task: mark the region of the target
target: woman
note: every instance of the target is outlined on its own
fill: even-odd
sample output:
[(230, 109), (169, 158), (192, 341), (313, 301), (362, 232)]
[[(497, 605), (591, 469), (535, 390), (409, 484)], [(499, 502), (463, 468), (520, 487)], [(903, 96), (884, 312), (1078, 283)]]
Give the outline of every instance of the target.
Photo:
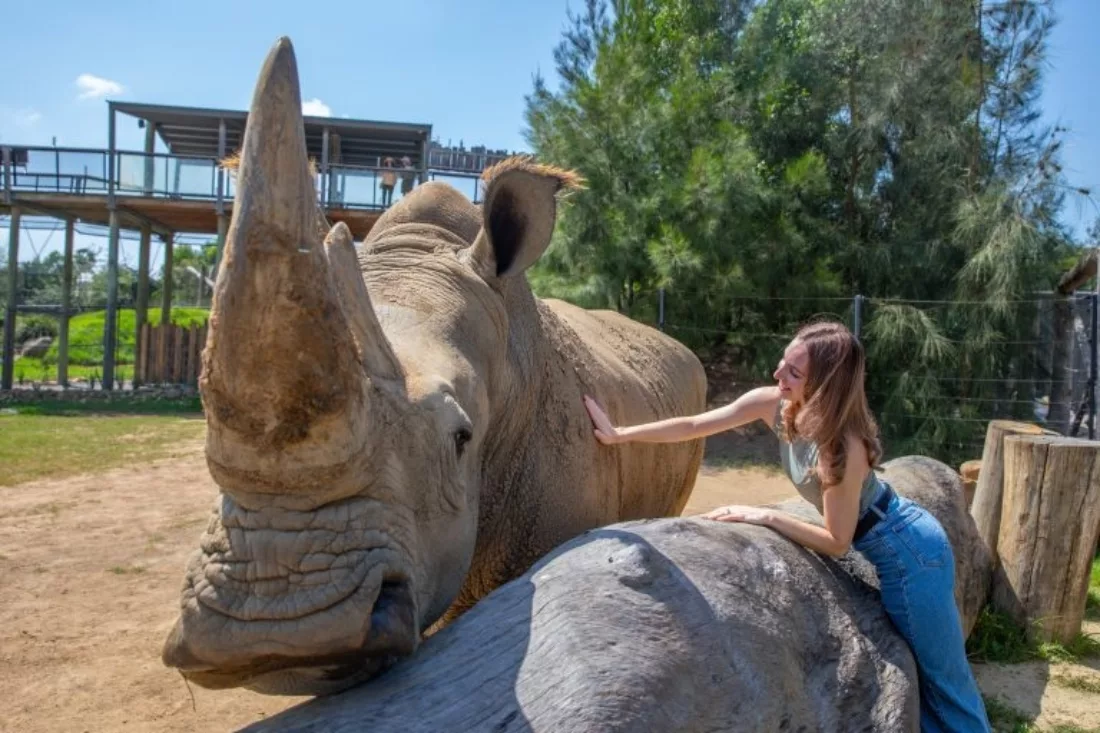
[(728, 405), (701, 414), (626, 427), (615, 427), (594, 399), (584, 398), (598, 440), (607, 445), (626, 442), (676, 442), (700, 438), (760, 419), (779, 436), (782, 464), (798, 491), (822, 513), (824, 528), (772, 509), (733, 505), (722, 507), (702, 516), (722, 522), (744, 522), (766, 526), (817, 552), (838, 558), (852, 546), (876, 566), (885, 610), (914, 653), (920, 677), (921, 731), (990, 731), (980, 692), (965, 656), (965, 642), (954, 597), (954, 555), (940, 522), (920, 506), (898, 495), (873, 471), (882, 454), (877, 427), (868, 407), (864, 389), (865, 356), (860, 342), (841, 324), (822, 321), (802, 328), (787, 347), (774, 375), (777, 386), (754, 389)]

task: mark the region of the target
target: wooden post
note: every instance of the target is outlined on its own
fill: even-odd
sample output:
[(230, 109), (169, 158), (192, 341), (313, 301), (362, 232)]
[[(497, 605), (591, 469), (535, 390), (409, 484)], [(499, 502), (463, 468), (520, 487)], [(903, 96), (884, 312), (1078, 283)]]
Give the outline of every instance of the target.
[(1068, 643), (1080, 632), (1086, 601), (1091, 565), (1100, 529), (1100, 442), (1052, 435), (1012, 435), (1004, 438), (1004, 493), (998, 545), (1006, 585), (994, 589), (994, 605), (1013, 616), (1018, 622), (1027, 624), (1029, 633), (1040, 639)]
[[(143, 341), (144, 326), (147, 321), (149, 293), (149, 277), (151, 238), (151, 227), (147, 224), (141, 227), (139, 251), (137, 300), (135, 306), (135, 340), (136, 354), (140, 354), (144, 346)], [(137, 386), (144, 379), (144, 373), (140, 371), (135, 363), (134, 385)]]
[(172, 382), (176, 384), (180, 383), (182, 375), (182, 366), (183, 352), (182, 348), (183, 336), (183, 327), (173, 327), (172, 330), (174, 339), (173, 344), (173, 353)]
[(163, 323), (152, 331), (150, 347), (151, 347), (150, 359), (153, 366), (151, 367), (153, 376), (147, 378), (159, 384), (164, 382), (162, 365), (165, 359), (164, 331), (165, 327)]
[(993, 420), (988, 424), (981, 462), (981, 468), (970, 509), (980, 535), (988, 547), (996, 565), (998, 539), (1001, 522), (1003, 486), (1003, 441), (1007, 436), (1017, 434), (1040, 435), (1053, 433), (1034, 424), (1005, 420)]
[(191, 364), (191, 358), (192, 348), (194, 341), (194, 327), (191, 326), (185, 329), (181, 328), (183, 339), (181, 366), (181, 373), (179, 381), (182, 384), (189, 383), (189, 379)]
[(73, 274), (74, 222), (73, 218), (67, 218), (65, 228), (62, 299), (62, 312), (59, 327), (58, 362), (58, 382), (64, 387), (68, 387), (68, 363), (69, 329), (71, 314), (71, 301)]
[(146, 381), (148, 370), (148, 355), (150, 350), (151, 342), (150, 334), (152, 329), (148, 323), (142, 325), (140, 332), (141, 336), (139, 340), (139, 349), (136, 353), (135, 366), (135, 375), (140, 374), (142, 381)]

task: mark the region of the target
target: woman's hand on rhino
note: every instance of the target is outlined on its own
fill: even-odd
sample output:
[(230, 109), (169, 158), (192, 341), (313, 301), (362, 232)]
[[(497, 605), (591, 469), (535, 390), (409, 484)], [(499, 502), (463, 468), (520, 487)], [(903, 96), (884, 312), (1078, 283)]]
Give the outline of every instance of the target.
[(622, 437), (613, 425), (605, 412), (594, 399), (586, 395), (584, 399), (585, 406), (594, 425), (594, 436), (603, 444), (610, 445), (623, 442)]

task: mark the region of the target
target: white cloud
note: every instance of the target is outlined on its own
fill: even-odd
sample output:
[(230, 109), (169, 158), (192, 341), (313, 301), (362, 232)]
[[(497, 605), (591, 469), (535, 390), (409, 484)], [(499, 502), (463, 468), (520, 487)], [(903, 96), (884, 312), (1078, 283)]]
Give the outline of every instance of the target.
[(84, 73), (77, 77), (76, 82), (77, 87), (81, 89), (78, 99), (102, 98), (112, 95), (120, 95), (123, 91), (123, 86), (117, 82), (90, 74)]
[(332, 112), (330, 107), (319, 99), (315, 98), (303, 103), (302, 108), (303, 115), (307, 116), (328, 117), (332, 117)]
[(12, 116), (15, 123), (18, 126), (27, 128), (35, 126), (42, 118), (42, 114), (30, 108), (23, 108), (15, 111)]

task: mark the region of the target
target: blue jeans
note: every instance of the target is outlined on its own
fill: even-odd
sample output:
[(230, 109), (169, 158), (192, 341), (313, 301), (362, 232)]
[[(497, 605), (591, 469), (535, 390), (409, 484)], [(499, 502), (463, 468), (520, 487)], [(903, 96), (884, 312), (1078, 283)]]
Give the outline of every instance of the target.
[[(918, 667), (920, 699), (920, 728), (923, 733), (943, 731), (953, 733), (991, 730), (980, 691), (966, 657), (964, 636), (954, 596), (955, 560), (949, 540), (940, 523), (927, 510), (908, 499), (895, 495), (881, 519), (852, 546), (875, 566), (880, 583), (881, 598), (888, 616), (909, 645)], [(873, 506), (867, 510), (882, 514)]]

